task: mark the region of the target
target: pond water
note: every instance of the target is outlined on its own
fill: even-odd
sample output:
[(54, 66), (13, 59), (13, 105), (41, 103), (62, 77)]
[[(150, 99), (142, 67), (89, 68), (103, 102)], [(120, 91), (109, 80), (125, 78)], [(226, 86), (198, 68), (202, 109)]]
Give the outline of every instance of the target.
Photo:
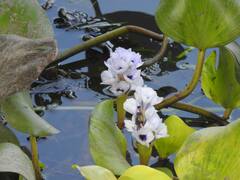
[[(100, 84), (100, 73), (104, 68), (103, 61), (109, 57), (106, 48), (102, 47), (93, 48), (70, 58), (61, 64), (57, 72), (50, 72), (44, 73), (40, 86), (38, 82), (33, 85), (32, 96), (33, 94), (33, 102), (37, 105), (48, 105), (48, 109), (41, 113), (41, 116), (62, 132), (49, 138), (39, 140), (39, 148), (40, 160), (46, 165), (46, 169), (42, 172), (47, 180), (76, 180), (83, 179), (76, 170), (71, 169), (71, 164), (87, 165), (94, 164), (90, 155), (88, 145), (88, 120), (94, 105), (104, 99), (109, 98), (104, 92), (104, 88)], [(56, 0), (54, 6), (46, 12), (52, 23), (57, 14), (59, 8), (63, 7), (67, 10), (77, 10), (82, 11), (93, 17), (100, 14), (113, 23), (121, 23), (141, 26), (159, 32), (154, 21), (154, 13), (160, 0), (152, 0), (147, 2), (144, 0), (98, 0), (100, 11), (96, 12), (92, 5), (98, 3), (94, 0)], [(175, 58), (187, 47), (173, 42), (169, 47), (167, 53), (167, 57), (159, 65), (155, 65), (145, 70), (147, 77), (146, 84), (158, 91), (159, 95), (163, 96), (180, 89), (184, 88), (191, 78), (193, 71), (197, 52), (195, 49), (185, 57), (181, 59)], [(129, 34), (115, 39), (110, 42), (117, 46), (122, 46), (126, 48), (130, 48), (141, 53), (145, 58), (154, 56), (160, 47), (159, 43), (142, 36)], [(86, 32), (77, 30), (66, 31), (63, 29), (58, 29), (53, 25), (56, 40), (60, 52), (75, 45), (82, 43), (82, 36), (87, 34)], [(216, 113), (222, 114), (224, 110), (214, 104), (204, 96), (199, 84), (197, 88), (184, 102), (206, 107)], [(196, 115), (168, 108), (162, 111), (163, 115), (172, 114), (176, 114), (186, 119), (190, 119), (194, 122), (201, 122), (202, 118)], [(18, 133), (18, 137), (20, 138), (23, 145), (29, 146), (26, 135)], [(137, 164), (137, 155), (133, 153), (133, 149), (129, 149), (132, 156), (132, 162)], [(231, 118), (236, 120), (240, 115), (240, 111), (234, 111)], [(76, 98), (71, 98), (67, 92), (71, 92), (75, 92)], [(131, 137), (126, 132), (129, 143), (131, 143)], [(152, 157), (151, 162), (154, 163), (158, 161)], [(52, 107), (57, 104), (56, 108)]]

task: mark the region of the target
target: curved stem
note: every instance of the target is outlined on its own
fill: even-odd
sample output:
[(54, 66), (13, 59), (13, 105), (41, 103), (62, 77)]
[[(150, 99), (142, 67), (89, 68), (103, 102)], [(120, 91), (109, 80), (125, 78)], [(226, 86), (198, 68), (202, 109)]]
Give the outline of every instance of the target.
[(194, 74), (191, 81), (183, 91), (181, 91), (174, 95), (165, 99), (164, 101), (160, 103), (155, 106), (157, 110), (163, 109), (161, 108), (166, 107), (180, 100), (185, 98), (186, 97), (194, 90), (198, 82), (201, 75), (202, 70), (204, 62), (205, 50), (199, 50), (198, 57), (198, 61), (195, 70)]
[(215, 122), (221, 126), (226, 125), (229, 123), (221, 117), (215, 114), (200, 107), (191, 105), (189, 104), (178, 102), (175, 103), (171, 105), (170, 106), (170, 107), (178, 109), (189, 112), (201, 115), (210, 119), (210, 120), (214, 120)]
[(158, 40), (162, 40), (163, 38), (163, 36), (159, 34), (141, 27), (129, 25), (127, 25), (108, 32), (106, 33), (89, 40), (81, 44), (66, 50), (58, 55), (56, 61), (50, 64), (53, 65), (59, 63), (68, 58), (76, 54), (94, 46), (103, 42), (107, 41), (124, 34), (131, 32), (141, 34), (152, 38)]
[(167, 49), (168, 45), (168, 38), (165, 34), (163, 37), (162, 47), (161, 45), (160, 51), (157, 53), (157, 55), (150, 59), (147, 59), (141, 67), (142, 68), (144, 68), (153, 64), (160, 61), (163, 57)]
[(35, 173), (36, 179), (37, 180), (42, 180), (41, 172), (40, 169), (39, 164), (38, 153), (38, 149), (36, 137), (32, 136), (30, 136), (31, 149), (32, 153), (32, 160)]
[(229, 118), (231, 114), (233, 109), (225, 109), (223, 117), (224, 120), (230, 119)]

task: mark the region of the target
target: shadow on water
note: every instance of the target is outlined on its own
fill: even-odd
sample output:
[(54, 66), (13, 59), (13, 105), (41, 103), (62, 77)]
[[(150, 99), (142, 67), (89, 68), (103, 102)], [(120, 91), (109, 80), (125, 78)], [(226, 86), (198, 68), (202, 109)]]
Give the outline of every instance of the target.
[[(46, 168), (43, 172), (47, 180), (76, 180), (83, 179), (76, 171), (71, 169), (71, 164), (88, 165), (93, 164), (89, 151), (88, 144), (88, 124), (89, 116), (95, 104), (108, 97), (103, 91), (104, 87), (100, 85), (100, 74), (105, 68), (103, 63), (109, 56), (109, 51), (105, 43), (70, 58), (57, 67), (50, 67), (43, 72), (37, 81), (32, 84), (32, 95), (35, 105), (42, 106), (48, 108), (40, 113), (42, 116), (57, 128), (61, 130), (60, 134), (39, 141), (40, 160), (46, 164)], [(97, 3), (96, 0), (67, 1), (63, 0), (58, 0), (52, 8), (46, 12), (52, 22), (57, 16), (58, 9), (63, 7), (70, 11), (77, 10), (82, 11), (95, 18), (95, 14), (99, 17), (104, 17), (108, 22), (115, 23), (120, 23), (140, 26), (156, 32), (159, 32), (154, 20), (154, 12), (159, 0), (148, 1), (146, 6), (146, 0), (123, 0), (119, 1), (109, 0), (102, 0)], [(177, 56), (184, 51), (184, 46), (174, 42), (169, 45), (164, 59), (159, 63), (144, 70), (146, 84), (157, 90), (159, 95), (165, 96), (183, 88), (190, 79), (193, 69), (184, 68), (180, 65), (188, 63), (194, 67), (196, 54), (194, 50), (185, 57), (178, 59)], [(143, 58), (153, 57), (158, 51), (160, 47), (160, 43), (139, 35), (128, 34), (110, 41), (116, 47), (121, 46), (127, 48), (131, 48), (135, 51), (141, 53)], [(88, 32), (81, 30), (70, 30), (58, 29), (53, 25), (59, 49), (62, 50), (83, 42), (81, 37), (88, 35)], [(199, 86), (190, 97), (185, 100), (197, 105), (202, 105), (212, 107), (221, 112), (223, 111), (217, 107), (204, 97)], [(173, 114), (177, 114), (188, 119), (200, 119), (196, 115), (171, 109), (167, 109), (162, 112), (164, 115)], [(128, 150), (130, 152), (133, 164), (138, 163), (138, 157), (130, 146)], [(22, 140), (23, 145), (29, 146), (25, 135), (18, 133), (18, 137)], [(167, 162), (159, 162), (160, 165), (172, 167), (171, 163)], [(131, 136), (125, 132), (128, 142), (131, 143)], [(150, 161), (155, 164), (158, 160), (153, 157)], [(91, 3), (91, 1), (94, 5), (94, 9)]]

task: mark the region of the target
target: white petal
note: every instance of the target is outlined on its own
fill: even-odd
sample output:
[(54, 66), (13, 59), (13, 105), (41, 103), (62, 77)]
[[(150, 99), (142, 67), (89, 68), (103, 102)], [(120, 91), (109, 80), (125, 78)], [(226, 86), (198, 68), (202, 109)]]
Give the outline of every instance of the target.
[(169, 132), (167, 130), (167, 126), (163, 123), (161, 123), (158, 127), (155, 132), (156, 139), (164, 137), (168, 137), (169, 136), (167, 132)]
[(137, 103), (135, 99), (133, 98), (129, 98), (131, 99), (127, 99), (124, 103), (124, 105), (123, 105), (125, 110), (131, 114), (136, 114), (137, 110)]
[(110, 89), (111, 92), (116, 96), (118, 96), (126, 92), (130, 89), (130, 86), (127, 82), (123, 81), (119, 81), (121, 82), (117, 82), (113, 84), (112, 85)]
[(103, 71), (101, 74), (102, 83), (100, 84), (103, 84), (110, 85), (116, 81), (116, 80), (111, 72), (106, 70), (107, 71)]
[(154, 134), (150, 131), (147, 130), (143, 128), (141, 129), (140, 130), (136, 132), (135, 130), (133, 133), (133, 135), (137, 141), (141, 144), (147, 146), (148, 148), (150, 144), (154, 139)]
[(134, 130), (135, 123), (133, 121), (129, 120), (124, 120), (125, 128), (126, 126), (127, 131), (131, 132), (135, 131)]

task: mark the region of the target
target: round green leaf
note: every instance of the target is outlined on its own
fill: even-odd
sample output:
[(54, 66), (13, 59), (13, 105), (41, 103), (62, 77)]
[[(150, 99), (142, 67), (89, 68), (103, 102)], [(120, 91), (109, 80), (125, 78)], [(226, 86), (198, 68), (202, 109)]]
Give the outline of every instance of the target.
[(53, 37), (53, 34), (51, 25), (49, 21), (44, 12), (40, 6), (37, 0), (1, 0), (0, 3), (0, 34), (15, 34), (26, 37), (31, 38), (44, 38)]
[(7, 98), (6, 99), (1, 105), (1, 110), (7, 121), (11, 126), (21, 132), (29, 134), (36, 137), (39, 136), (41, 137), (50, 135), (57, 134), (59, 131), (52, 126), (36, 114), (33, 109), (30, 96), (28, 92), (21, 92), (13, 95)]
[(193, 179), (196, 180), (205, 180), (203, 179), (212, 180), (231, 180), (235, 180), (239, 179), (240, 159), (240, 140), (240, 120), (238, 120), (224, 127), (215, 127), (207, 128), (197, 131), (190, 136), (185, 142), (177, 154), (176, 159), (174, 163), (177, 174), (180, 180), (185, 180)]
[(124, 171), (130, 167), (130, 166), (126, 160), (127, 143), (125, 138), (121, 131), (119, 130), (114, 121), (114, 117), (113, 104), (112, 100), (108, 100), (102, 102), (96, 106), (90, 118), (89, 129), (89, 141), (90, 151), (93, 159), (97, 165), (101, 166), (110, 170), (117, 175), (121, 175)]
[(15, 134), (7, 127), (0, 123), (0, 143), (5, 143), (7, 142), (12, 143), (18, 146), (19, 146), (19, 142)]
[(164, 173), (158, 170), (151, 168), (147, 166), (139, 165), (135, 166), (134, 166), (125, 171), (121, 177), (120, 176), (119, 180), (170, 180), (171, 178)]
[(156, 20), (159, 27), (161, 31), (178, 42), (184, 43), (188, 45), (196, 47), (200, 49), (205, 49), (211, 47), (223, 46), (237, 38), (240, 34), (240, 4), (239, 0), (161, 0), (158, 8), (156, 14)]
[(13, 172), (22, 175), (25, 179), (30, 180), (35, 180), (35, 176), (34, 171), (31, 160), (28, 157), (19, 147), (13, 144), (9, 143), (0, 143), (0, 172)]
[(117, 180), (117, 179), (112, 172), (107, 169), (100, 166), (90, 165), (92, 166), (83, 166), (81, 167), (77, 165), (73, 165), (74, 170), (75, 169), (78, 169), (82, 175), (83, 176), (88, 180)]
[(184, 123), (182, 119), (175, 115), (172, 115), (165, 120), (165, 123), (167, 126), (169, 136), (164, 138), (157, 139), (154, 143), (154, 145), (158, 153), (161, 158), (166, 158), (170, 155), (177, 152), (187, 137), (192, 134), (195, 130)]
[[(234, 51), (232, 51), (228, 48), (222, 47), (224, 48), (220, 48), (220, 51), (218, 67), (216, 69), (216, 52), (213, 52), (207, 59), (205, 63), (203, 68), (202, 79), (202, 88), (204, 91), (205, 95), (216, 103), (224, 107), (224, 108), (228, 108), (233, 109), (240, 106), (240, 84), (238, 80), (238, 73), (239, 65), (237, 62), (236, 57)], [(238, 49), (240, 52), (240, 49), (238, 45)], [(238, 58), (240, 59), (240, 55)]]

